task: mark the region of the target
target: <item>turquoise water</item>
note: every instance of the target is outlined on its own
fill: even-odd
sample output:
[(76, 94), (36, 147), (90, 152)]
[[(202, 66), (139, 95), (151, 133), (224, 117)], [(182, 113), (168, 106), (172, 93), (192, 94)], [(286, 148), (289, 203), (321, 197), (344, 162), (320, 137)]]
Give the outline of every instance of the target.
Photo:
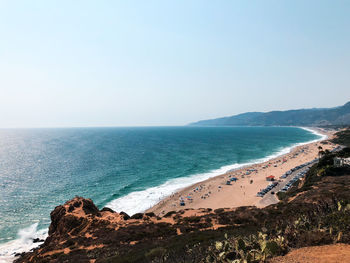
[(304, 129), (289, 127), (155, 127), (143, 128), (81, 128), (59, 129), (4, 129), (0, 131), (0, 244), (16, 239), (19, 229), (38, 223), (38, 229), (46, 229), (50, 223), (49, 213), (58, 205), (77, 195), (90, 198), (101, 208), (107, 204), (117, 210), (122, 210), (132, 213), (147, 208), (160, 198), (176, 189), (217, 174), (234, 167), (276, 154), (287, 147), (319, 138), (320, 137)]

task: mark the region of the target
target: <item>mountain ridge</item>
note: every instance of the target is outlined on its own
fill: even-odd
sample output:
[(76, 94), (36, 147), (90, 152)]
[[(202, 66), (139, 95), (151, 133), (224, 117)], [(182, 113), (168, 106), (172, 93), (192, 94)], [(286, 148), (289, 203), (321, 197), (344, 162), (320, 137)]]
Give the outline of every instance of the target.
[(195, 126), (314, 126), (337, 125), (343, 125), (350, 124), (350, 101), (341, 106), (325, 108), (296, 109), (284, 111), (254, 112), (248, 112), (226, 117), (204, 120), (191, 123), (188, 125)]

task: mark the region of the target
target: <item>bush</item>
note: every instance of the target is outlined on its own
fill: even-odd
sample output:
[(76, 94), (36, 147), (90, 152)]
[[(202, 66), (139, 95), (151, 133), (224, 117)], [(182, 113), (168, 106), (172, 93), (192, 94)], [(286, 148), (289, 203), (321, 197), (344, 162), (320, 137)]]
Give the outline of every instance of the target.
[(150, 260), (154, 259), (155, 258), (160, 258), (164, 257), (165, 253), (166, 255), (167, 250), (165, 248), (161, 247), (157, 247), (152, 249), (146, 253), (145, 252), (145, 257)]
[(284, 200), (287, 196), (286, 192), (279, 192), (276, 194), (279, 200)]

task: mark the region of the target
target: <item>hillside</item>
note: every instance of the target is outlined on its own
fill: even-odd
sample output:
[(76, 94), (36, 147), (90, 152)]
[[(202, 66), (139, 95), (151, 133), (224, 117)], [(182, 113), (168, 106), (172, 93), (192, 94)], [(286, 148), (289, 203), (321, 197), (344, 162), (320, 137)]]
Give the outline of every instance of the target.
[[(51, 224), (49, 230), (49, 236), (41, 246), (33, 251), (22, 255), (14, 262), (164, 262), (231, 262), (237, 258), (237, 262), (263, 262), (275, 256), (282, 256), (292, 250), (304, 247), (327, 245), (338, 243), (350, 244), (350, 167), (338, 168), (333, 166), (333, 156), (350, 157), (350, 149), (346, 148), (337, 153), (326, 152), (322, 159), (310, 169), (303, 181), (297, 181), (292, 189), (283, 196), (280, 203), (260, 209), (255, 207), (223, 208), (214, 210), (208, 209), (185, 209), (181, 211), (171, 212), (162, 217), (157, 217), (152, 213), (136, 214), (131, 217), (124, 213), (117, 213), (108, 208), (100, 210), (88, 199), (77, 197), (58, 207), (51, 214)], [(348, 135), (343, 133), (343, 137)]]
[(349, 102), (342, 106), (331, 108), (323, 108), (305, 109), (282, 111), (273, 111), (264, 113), (262, 112), (250, 112), (228, 117), (200, 121), (192, 123), (189, 125), (202, 126), (316, 126), (339, 125), (345, 125), (350, 124), (350, 102)]

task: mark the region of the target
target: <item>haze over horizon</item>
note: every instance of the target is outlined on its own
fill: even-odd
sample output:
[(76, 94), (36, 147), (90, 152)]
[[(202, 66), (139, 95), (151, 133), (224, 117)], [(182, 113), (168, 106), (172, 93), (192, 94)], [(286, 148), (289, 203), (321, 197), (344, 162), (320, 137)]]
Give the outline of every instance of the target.
[(121, 1), (115, 2), (99, 1), (14, 1), (0, 0), (0, 127), (71, 127), (94, 126), (150, 126), (183, 125), (199, 120), (229, 116), (245, 112), (340, 106), (350, 100), (350, 2), (344, 1), (249, 1), (219, 1)]

